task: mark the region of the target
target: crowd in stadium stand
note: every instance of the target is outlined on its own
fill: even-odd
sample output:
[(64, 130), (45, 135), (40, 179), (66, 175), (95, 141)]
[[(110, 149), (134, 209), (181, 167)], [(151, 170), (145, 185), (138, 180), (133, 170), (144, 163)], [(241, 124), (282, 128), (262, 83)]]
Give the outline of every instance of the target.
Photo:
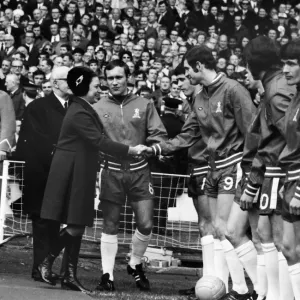
[(49, 1), (43, 0), (4, 0), (0, 5), (0, 58), (1, 62), (0, 79), (0, 89), (8, 92), (12, 97), (17, 119), (21, 121), (24, 108), (28, 103), (22, 98), (22, 88), (29, 83), (37, 86), (37, 97), (43, 97), (51, 92), (50, 78), (52, 70), (57, 66), (87, 66), (97, 73), (101, 80), (102, 90), (101, 97), (108, 94), (103, 71), (107, 63), (112, 60), (120, 59), (127, 63), (131, 72), (129, 84), (134, 93), (152, 98), (159, 111), (162, 98), (168, 96), (186, 101), (186, 97), (181, 90), (181, 81), (177, 79), (176, 67), (180, 64), (185, 54), (192, 46), (204, 44), (211, 48), (217, 63), (218, 71), (223, 72), (229, 77), (243, 83), (247, 77), (242, 53), (249, 40), (259, 35), (266, 35), (281, 45), (299, 37), (299, 23), (300, 1), (256, 0), (203, 0), (171, 0), (167, 1), (135, 0), (80, 0), (76, 1), (58, 0)]

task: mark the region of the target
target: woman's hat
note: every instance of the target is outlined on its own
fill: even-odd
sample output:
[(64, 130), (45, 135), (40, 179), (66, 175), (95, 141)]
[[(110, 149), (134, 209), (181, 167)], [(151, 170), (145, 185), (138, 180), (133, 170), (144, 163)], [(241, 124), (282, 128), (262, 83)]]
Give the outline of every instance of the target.
[(90, 84), (92, 80), (92, 78), (97, 77), (96, 73), (95, 73), (90, 69), (86, 67), (74, 67), (68, 72), (67, 81), (69, 87), (75, 96), (84, 96), (88, 93)]

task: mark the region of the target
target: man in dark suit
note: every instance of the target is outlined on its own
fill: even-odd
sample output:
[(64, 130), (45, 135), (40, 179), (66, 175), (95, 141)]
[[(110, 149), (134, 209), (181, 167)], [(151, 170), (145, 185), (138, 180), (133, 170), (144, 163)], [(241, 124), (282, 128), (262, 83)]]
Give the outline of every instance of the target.
[(242, 16), (240, 14), (236, 14), (234, 20), (235, 26), (234, 31), (234, 35), (237, 40), (237, 44), (240, 44), (244, 36), (249, 37), (250, 34), (248, 29), (243, 25), (242, 24)]
[(167, 9), (167, 2), (163, 0), (159, 2), (159, 6), (160, 14), (158, 19), (158, 23), (162, 26), (164, 26), (167, 28), (167, 32), (169, 35), (171, 31), (174, 27), (176, 21), (176, 17), (173, 15), (172, 11)]
[(60, 11), (58, 7), (53, 7), (51, 10), (51, 17), (44, 22), (43, 24), (43, 28), (45, 29), (44, 35), (49, 41), (51, 37), (50, 27), (52, 25), (50, 24), (57, 23), (59, 27), (63, 26), (67, 26), (68, 28), (68, 24), (61, 16)]
[(4, 30), (6, 35), (7, 34), (8, 34), (14, 37), (15, 41), (15, 44), (17, 48), (20, 44), (20, 38), (23, 33), (23, 30), (15, 27), (11, 27), (9, 19), (5, 16), (1, 16), (3, 17), (0, 17), (0, 28)]
[(144, 29), (145, 33), (145, 38), (146, 40), (151, 37), (156, 38), (158, 37), (158, 33), (157, 30), (149, 25), (148, 18), (146, 17), (141, 17), (140, 22), (140, 29)]
[(249, 31), (253, 31), (253, 24), (255, 24), (258, 18), (256, 13), (251, 9), (250, 2), (249, 0), (242, 0), (241, 6), (242, 8), (242, 17), (243, 21), (242, 23)]
[(11, 61), (7, 59), (3, 59), (1, 64), (0, 75), (0, 90), (7, 92), (6, 86), (5, 83), (6, 76), (10, 73), (11, 65), (12, 65)]
[(24, 112), (25, 107), (25, 103), (22, 95), (22, 91), (20, 87), (20, 81), (17, 75), (13, 74), (8, 74), (5, 79), (5, 83), (7, 90), (10, 95), (11, 99), (12, 99), (16, 117), (17, 120), (21, 120)]
[(28, 65), (32, 66), (36, 66), (38, 63), (38, 58), (39, 50), (35, 45), (34, 47), (34, 42), (35, 40), (33, 31), (27, 31), (25, 34), (25, 44), (28, 48), (28, 52), (29, 56), (28, 61)]
[(2, 52), (3, 58), (7, 59), (12, 60), (12, 58), (16, 51), (17, 51), (15, 47), (14, 46), (15, 41), (13, 36), (9, 34), (7, 34), (4, 36), (5, 50)]
[(203, 30), (201, 31), (207, 32), (210, 25), (213, 24), (214, 18), (209, 12), (210, 2), (209, 0), (204, 0), (202, 3), (202, 7), (196, 14), (198, 18), (198, 30)]
[(24, 173), (24, 211), (30, 215), (32, 219), (33, 241), (33, 260), (32, 277), (34, 280), (43, 281), (38, 267), (47, 255), (49, 251), (49, 245), (52, 243), (57, 243), (57, 233), (59, 230), (59, 225), (54, 222), (52, 224), (40, 218), (40, 213), (43, 197), (52, 159), (53, 152), (59, 136), (61, 127), (69, 101), (69, 95), (71, 92), (66, 82), (67, 74), (70, 68), (64, 67), (58, 67), (52, 72), (51, 81), (53, 92), (49, 96), (35, 100), (27, 106), (19, 137), (17, 148), (25, 140), (26, 148), (23, 159), (26, 163)]

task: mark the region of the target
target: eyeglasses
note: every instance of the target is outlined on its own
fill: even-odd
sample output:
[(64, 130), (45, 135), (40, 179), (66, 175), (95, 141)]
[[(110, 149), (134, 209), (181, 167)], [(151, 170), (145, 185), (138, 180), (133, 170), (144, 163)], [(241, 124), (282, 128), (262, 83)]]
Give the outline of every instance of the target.
[(165, 43), (161, 44), (164, 46), (170, 46), (170, 44), (169, 43), (165, 44), (167, 43), (163, 44)]
[(80, 39), (73, 39), (73, 41), (80, 41)]
[(118, 46), (122, 46), (121, 45), (120, 43), (114, 43), (114, 45)]
[(132, 50), (137, 51), (142, 51), (142, 49), (137, 49), (135, 48)]

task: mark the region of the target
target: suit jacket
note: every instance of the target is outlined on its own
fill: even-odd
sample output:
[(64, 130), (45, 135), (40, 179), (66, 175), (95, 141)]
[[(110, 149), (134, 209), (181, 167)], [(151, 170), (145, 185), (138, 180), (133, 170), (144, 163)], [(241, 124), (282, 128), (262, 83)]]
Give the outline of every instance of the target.
[[(45, 38), (50, 41), (51, 37), (50, 26), (53, 22), (53, 18), (48, 18), (50, 19), (45, 20), (42, 25), (42, 33)], [(68, 23), (62, 18), (61, 17), (58, 23), (59, 27), (62, 26), (67, 26), (68, 28)]]
[(214, 25), (215, 21), (214, 16), (209, 13), (207, 15), (203, 15), (203, 14), (202, 10), (200, 10), (196, 12), (195, 13), (197, 17), (197, 21), (198, 23), (197, 29), (206, 32), (208, 32), (208, 27), (213, 23)]
[(167, 29), (169, 35), (171, 31), (174, 27), (176, 21), (176, 17), (173, 15), (172, 11), (168, 10), (167, 11), (164, 16), (160, 19), (160, 17), (157, 19), (159, 20), (158, 22), (161, 26), (165, 26)]
[(12, 60), (12, 56), (17, 52), (17, 49), (15, 48), (11, 48), (13, 49), (10, 49), (8, 53), (4, 51), (4, 53), (2, 50), (3, 58), (4, 60), (4, 58), (7, 59)]
[(156, 39), (158, 37), (158, 33), (156, 29), (152, 27), (150, 27), (148, 26), (145, 32), (145, 34), (146, 40), (151, 37), (152, 37)]
[(17, 49), (20, 46), (21, 42), (21, 37), (24, 32), (24, 30), (16, 27), (10, 27), (10, 29), (5, 30), (5, 33), (10, 34), (13, 36), (14, 36), (15, 42), (15, 44), (14, 44)]
[(24, 172), (24, 209), (29, 213), (39, 214), (50, 167), (52, 160), (52, 154), (57, 143), (60, 132), (63, 119), (65, 115), (65, 110), (53, 92), (50, 95), (33, 101), (26, 107), (18, 141), (16, 151), (17, 158), (24, 160), (26, 162)]
[(10, 95), (13, 102), (14, 109), (15, 111), (15, 115), (17, 120), (21, 120), (24, 112), (25, 106), (25, 102), (22, 95), (22, 91), (20, 87), (19, 89), (12, 94)]
[(103, 133), (103, 126), (96, 112), (91, 105), (81, 98), (74, 97), (73, 101), (68, 110), (62, 126), (61, 131), (53, 159), (45, 192), (41, 214), (42, 218), (60, 221), (61, 223), (93, 226), (94, 210), (95, 186), (98, 166), (98, 155), (99, 151), (118, 157), (123, 157), (127, 155), (129, 146), (108, 139)]
[(35, 66), (39, 63), (38, 59), (39, 49), (35, 46), (34, 45), (29, 53), (28, 64), (30, 66)]
[(249, 30), (243, 25), (242, 24), (238, 31), (235, 27), (234, 32), (234, 36), (235, 36), (237, 40), (237, 44), (240, 44), (242, 40), (243, 37), (248, 36), (250, 35)]
[(15, 133), (16, 129), (15, 114), (13, 104), (11, 99), (8, 94), (3, 91), (0, 91), (0, 100), (1, 98), (0, 105), (0, 151), (4, 151), (10, 153), (15, 143)]

